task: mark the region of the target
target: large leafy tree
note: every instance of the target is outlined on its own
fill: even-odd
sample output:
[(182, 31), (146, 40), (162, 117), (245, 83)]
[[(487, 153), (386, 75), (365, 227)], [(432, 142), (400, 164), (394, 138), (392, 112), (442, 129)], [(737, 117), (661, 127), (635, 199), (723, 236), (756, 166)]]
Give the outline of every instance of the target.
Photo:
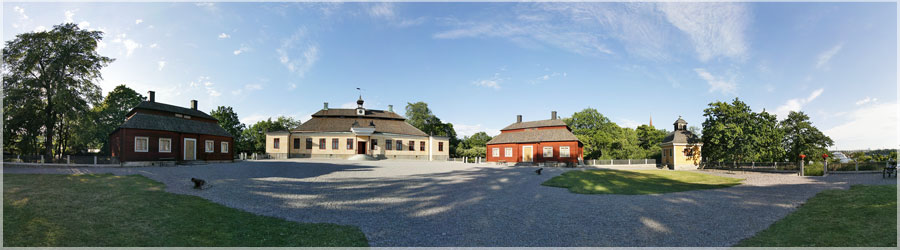
[(87, 117), (91, 120), (88, 124), (84, 124), (84, 130), (83, 143), (91, 148), (101, 148), (101, 153), (105, 154), (109, 152), (109, 148), (108, 137), (117, 127), (125, 121), (127, 113), (136, 106), (146, 99), (145, 97), (125, 85), (120, 85), (115, 87), (112, 91), (108, 93), (103, 102), (93, 108), (91, 113)]
[(772, 162), (783, 161), (785, 152), (780, 144), (784, 136), (783, 131), (780, 127), (776, 115), (767, 112), (764, 110), (760, 113), (753, 113), (753, 122), (751, 123), (753, 139), (752, 141), (755, 148), (756, 156), (751, 160), (758, 161)]
[(486, 142), (490, 141), (493, 138), (484, 132), (478, 132), (471, 136), (467, 136), (462, 139), (458, 144), (454, 151), (457, 157), (486, 157)]
[[(5, 115), (6, 126), (14, 126), (3, 132), (14, 133), (13, 138), (24, 139), (23, 135), (33, 136), (37, 130), (43, 133), (43, 153), (50, 158), (54, 152), (54, 140), (60, 138), (56, 127), (66, 126), (89, 110), (90, 106), (100, 101), (102, 95), (100, 89), (94, 82), (101, 78), (100, 70), (115, 59), (99, 55), (96, 49), (98, 41), (102, 39), (102, 32), (82, 30), (76, 24), (68, 23), (54, 26), (52, 30), (19, 34), (15, 39), (8, 41), (3, 49), (3, 86), (6, 94)], [(24, 147), (32, 150), (36, 148)]]
[(587, 108), (583, 110), (575, 113), (571, 117), (563, 119), (568, 126), (572, 129), (573, 134), (575, 134), (584, 145), (584, 155), (585, 159), (609, 159), (622, 156), (622, 154), (612, 152), (623, 150), (626, 145), (628, 140), (620, 127), (601, 114), (595, 109), (591, 108)]
[(291, 117), (280, 116), (273, 121), (271, 118), (266, 120), (261, 120), (250, 126), (242, 132), (244, 138), (248, 144), (248, 150), (251, 152), (261, 153), (265, 152), (265, 133), (276, 131), (289, 131), (296, 128), (301, 124), (301, 120), (295, 120)]
[(216, 109), (211, 111), (209, 114), (218, 120), (218, 124), (232, 135), (234, 139), (236, 151), (239, 152), (245, 152), (249, 150), (243, 132), (247, 127), (240, 121), (237, 114), (233, 111), (232, 107), (218, 106)]
[(703, 123), (702, 137), (703, 145), (703, 156), (708, 161), (722, 161), (731, 162), (735, 161), (739, 162), (751, 160), (754, 154), (754, 143), (752, 125), (755, 119), (750, 107), (736, 97), (731, 104), (724, 102), (718, 102), (710, 103), (708, 108), (704, 110), (705, 121)]
[(826, 148), (834, 144), (833, 140), (824, 134), (811, 124), (807, 115), (802, 112), (796, 112), (792, 111), (788, 115), (786, 119), (780, 122), (780, 126), (784, 136), (781, 144), (788, 157), (793, 161), (800, 161), (799, 154), (805, 154), (815, 159), (822, 154), (828, 152)]
[[(427, 134), (437, 136), (449, 137), (449, 149), (451, 154), (455, 154), (457, 145), (459, 142), (452, 123), (444, 123), (436, 116), (432, 112), (428, 107), (427, 103), (423, 102), (418, 102), (414, 103), (408, 103), (405, 108), (406, 112), (406, 122)], [(456, 155), (451, 155), (451, 157), (458, 156)]]

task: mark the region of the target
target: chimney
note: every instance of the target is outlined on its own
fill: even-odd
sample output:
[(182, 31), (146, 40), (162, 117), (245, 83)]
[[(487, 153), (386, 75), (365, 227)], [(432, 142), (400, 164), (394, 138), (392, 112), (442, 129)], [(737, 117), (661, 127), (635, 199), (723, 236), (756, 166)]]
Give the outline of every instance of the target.
[(388, 105), (388, 110), (389, 112), (393, 112), (393, 105)]
[(522, 115), (517, 115), (517, 122), (515, 123), (521, 123), (522, 121)]
[(148, 91), (149, 101), (150, 103), (155, 102), (155, 92), (153, 91)]
[(323, 110), (328, 110), (329, 109), (328, 106), (328, 102), (324, 102)]
[(196, 110), (197, 110), (197, 100), (191, 100), (191, 109)]
[(557, 111), (552, 111), (551, 114), (551, 118), (552, 120), (556, 120), (557, 118)]

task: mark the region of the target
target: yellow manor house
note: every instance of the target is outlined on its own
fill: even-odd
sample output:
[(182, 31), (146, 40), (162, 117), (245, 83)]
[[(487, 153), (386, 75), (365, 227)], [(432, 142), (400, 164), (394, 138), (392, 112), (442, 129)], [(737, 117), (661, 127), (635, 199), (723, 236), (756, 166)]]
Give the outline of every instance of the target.
[(449, 137), (431, 136), (405, 122), (405, 118), (395, 113), (390, 105), (388, 111), (364, 109), (361, 96), (356, 109), (329, 109), (327, 101), (322, 109), (314, 114), (310, 120), (291, 131), (266, 132), (266, 152), (274, 158), (327, 158), (371, 160), (383, 159), (449, 160)]
[(670, 169), (681, 170), (697, 169), (702, 161), (701, 150), (703, 144), (698, 137), (687, 129), (687, 123), (679, 116), (678, 120), (673, 124), (675, 130), (666, 136), (660, 145), (662, 150), (662, 164), (669, 167)]

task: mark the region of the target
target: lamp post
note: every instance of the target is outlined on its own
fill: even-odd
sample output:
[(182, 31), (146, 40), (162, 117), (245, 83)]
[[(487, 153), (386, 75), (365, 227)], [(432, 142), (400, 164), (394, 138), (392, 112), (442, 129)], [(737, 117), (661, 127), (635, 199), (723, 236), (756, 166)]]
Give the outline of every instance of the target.
[(800, 154), (801, 162), (801, 169), (799, 174), (800, 176), (804, 176), (805, 175), (804, 170), (805, 159), (806, 155), (802, 154)]
[(827, 160), (828, 156), (827, 153), (823, 153), (822, 156), (824, 164), (823, 172), (823, 176), (825, 176), (827, 173)]

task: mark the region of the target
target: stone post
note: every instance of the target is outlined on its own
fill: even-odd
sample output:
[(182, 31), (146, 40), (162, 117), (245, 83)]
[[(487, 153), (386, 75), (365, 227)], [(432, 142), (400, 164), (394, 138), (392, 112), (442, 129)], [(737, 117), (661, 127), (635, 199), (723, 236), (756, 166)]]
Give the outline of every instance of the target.
[(799, 175), (801, 176), (805, 176), (804, 170), (805, 160), (801, 160), (801, 167)]
[(67, 165), (70, 164), (70, 155), (67, 155)]
[(94, 163), (94, 165), (97, 165), (97, 156), (95, 156), (93, 157)]
[(45, 159), (44, 161), (44, 155), (41, 155), (41, 158), (40, 163), (44, 163)]
[(827, 175), (827, 168), (828, 164), (827, 163), (827, 159), (825, 160), (824, 161), (823, 176)]
[(855, 161), (855, 171), (859, 172), (857, 171), (859, 171), (858, 168), (858, 161)]

